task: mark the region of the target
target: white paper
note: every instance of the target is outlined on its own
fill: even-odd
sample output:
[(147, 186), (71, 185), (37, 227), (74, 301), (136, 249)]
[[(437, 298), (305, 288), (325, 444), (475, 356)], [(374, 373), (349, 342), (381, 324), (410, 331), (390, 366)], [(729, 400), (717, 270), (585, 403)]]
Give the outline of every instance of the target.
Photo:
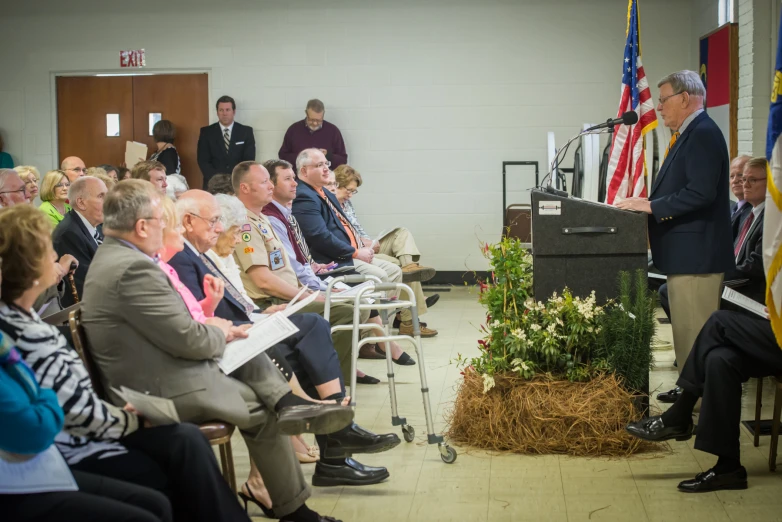
[(667, 280), (667, 276), (666, 275), (649, 272), (648, 273), (648, 278), (662, 280)]
[(119, 390), (115, 388), (111, 388), (126, 401), (132, 405), (140, 414), (154, 426), (176, 424), (181, 422), (174, 403), (169, 399), (159, 397), (139, 392), (121, 385)]
[(299, 298), (308, 290), (308, 287), (304, 286), (299, 291), (289, 302), (288, 305), (290, 306), (294, 305)]
[[(359, 285), (352, 287), (342, 282), (334, 284), (333, 288), (339, 289), (340, 293), (332, 293), (332, 298), (336, 297), (339, 298), (346, 298), (355, 297), (360, 289), (370, 285), (374, 286), (374, 281), (366, 281)], [(367, 297), (362, 298), (370, 304), (374, 303), (374, 299)], [(331, 277), (324, 279), (327, 284), (334, 279)]]
[(380, 242), (380, 241), (391, 233), (399, 227), (395, 227), (393, 228), (384, 230), (378, 234), (374, 240), (375, 241)]
[(732, 289), (725, 287), (722, 294), (722, 298), (765, 319), (768, 319), (764, 305)]
[(248, 331), (249, 337), (242, 339), (237, 339), (227, 344), (222, 358), (217, 360), (218, 365), (223, 372), (228, 375), (256, 356), (262, 353), (275, 344), (299, 331), (297, 327), (282, 312), (278, 312), (254, 324)]
[(256, 323), (270, 317), (270, 314), (258, 313), (252, 313), (250, 318), (253, 323)]
[(30, 459), (22, 461), (14, 461), (6, 454), (0, 451), (0, 494), (12, 494), (35, 493), (62, 491), (77, 491), (78, 487), (64, 459), (53, 444), (44, 451)]
[(291, 301), (281, 313), (284, 317), (288, 317), (302, 309), (308, 305), (316, 299), (318, 295), (318, 292), (314, 292), (306, 298), (292, 305), (290, 304), (295, 301)]
[(126, 141), (125, 164), (126, 168), (131, 169), (138, 163), (146, 160), (148, 149), (146, 144), (133, 141)]

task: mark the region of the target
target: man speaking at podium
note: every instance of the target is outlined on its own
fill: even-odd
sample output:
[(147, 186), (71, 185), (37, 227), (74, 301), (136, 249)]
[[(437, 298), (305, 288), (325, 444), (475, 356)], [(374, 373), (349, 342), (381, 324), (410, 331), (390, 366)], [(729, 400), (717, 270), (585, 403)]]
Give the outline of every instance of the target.
[[(683, 368), (696, 337), (712, 312), (718, 310), (724, 273), (734, 267), (730, 230), (729, 171), (729, 157), (722, 131), (703, 109), (705, 89), (697, 73), (685, 70), (668, 75), (658, 83), (660, 94), (657, 109), (665, 124), (673, 133), (662, 165), (651, 189), (649, 199), (631, 198), (617, 204), (618, 208), (649, 213), (648, 228), (653, 262), (657, 268), (667, 275), (675, 353), (679, 371)], [(679, 388), (657, 395), (660, 402), (674, 402), (680, 394)]]

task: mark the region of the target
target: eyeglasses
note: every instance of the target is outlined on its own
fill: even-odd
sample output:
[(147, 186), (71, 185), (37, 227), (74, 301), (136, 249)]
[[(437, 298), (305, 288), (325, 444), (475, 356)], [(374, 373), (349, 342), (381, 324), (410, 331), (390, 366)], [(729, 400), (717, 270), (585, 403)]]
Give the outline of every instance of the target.
[(352, 190), (348, 189), (346, 189), (347, 193), (351, 195), (354, 195), (358, 193), (358, 190), (356, 189)]
[(0, 192), (0, 194), (12, 194), (21, 192), (24, 193), (26, 192), (26, 187), (24, 186), (21, 188), (16, 190), (6, 191)]
[(77, 168), (70, 168), (65, 170), (70, 170), (76, 172), (81, 172), (85, 174), (87, 173), (87, 168), (75, 167)]
[(667, 100), (675, 96), (677, 96), (682, 94), (686, 91), (682, 91), (682, 92), (677, 93), (667, 96), (663, 98), (659, 98), (658, 101), (659, 105), (663, 105)]
[(217, 223), (221, 221), (222, 217), (223, 216), (217, 216), (211, 219), (207, 219), (197, 214), (193, 213), (189, 213), (189, 214), (199, 218), (207, 222), (208, 224), (210, 229), (214, 229), (216, 227)]
[(308, 165), (304, 167), (306, 168), (312, 168), (321, 169), (326, 168), (331, 166), (331, 162), (329, 161), (325, 161), (327, 162), (322, 162), (315, 165)]
[(743, 184), (748, 186), (752, 186), (757, 183), (758, 183), (767, 179), (766, 177), (760, 178), (749, 178), (745, 177), (742, 182)]
[(329, 182), (324, 184), (326, 185), (324, 186), (336, 187), (337, 185), (337, 183), (335, 182)]
[(55, 189), (62, 188), (68, 188), (70, 187), (70, 183), (60, 183), (54, 186)]

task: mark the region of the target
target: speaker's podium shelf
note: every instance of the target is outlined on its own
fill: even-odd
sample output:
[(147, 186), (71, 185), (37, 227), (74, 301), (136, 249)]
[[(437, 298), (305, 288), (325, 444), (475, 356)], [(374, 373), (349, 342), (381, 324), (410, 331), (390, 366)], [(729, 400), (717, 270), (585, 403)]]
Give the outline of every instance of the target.
[(618, 296), (618, 276), (620, 271), (647, 270), (648, 261), (647, 248), (647, 218), (645, 214), (620, 210), (612, 206), (570, 197), (564, 197), (536, 189), (531, 192), (532, 210), (532, 228), (534, 275), (534, 291), (536, 300), (545, 301), (555, 292), (561, 293), (566, 286), (576, 296), (587, 297), (594, 289), (599, 303)]

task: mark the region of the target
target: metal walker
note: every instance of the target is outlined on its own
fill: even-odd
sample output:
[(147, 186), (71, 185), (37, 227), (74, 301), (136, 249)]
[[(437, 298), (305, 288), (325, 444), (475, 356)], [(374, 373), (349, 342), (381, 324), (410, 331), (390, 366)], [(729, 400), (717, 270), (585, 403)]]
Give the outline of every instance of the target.
[[(337, 277), (329, 281), (325, 295), (326, 300), (324, 318), (329, 321), (331, 303), (353, 301), (354, 307), (353, 324), (333, 326), (331, 331), (352, 330), (352, 345), (350, 391), (352, 404), (356, 406), (357, 384), (356, 366), (360, 348), (369, 343), (385, 343), (385, 348), (388, 380), (390, 396), (392, 425), (401, 427), (404, 440), (409, 443), (415, 439), (415, 431), (405, 418), (399, 416), (398, 411), (392, 355), (388, 341), (406, 342), (412, 344), (416, 351), (427, 430), (427, 444), (437, 444), (441, 459), (448, 464), (455, 462), (457, 455), (456, 451), (445, 442), (442, 436), (435, 433), (428, 388), (423, 350), (421, 342), (420, 327), (414, 292), (408, 285), (401, 283), (383, 283), (375, 276), (355, 275)], [(390, 335), (389, 330), (389, 312), (409, 308), (412, 315), (413, 335)], [(370, 336), (360, 339), (360, 331), (379, 328), (376, 323), (360, 323), (360, 313), (365, 310), (379, 310), (384, 336)], [(353, 283), (362, 283), (370, 280), (373, 284), (359, 290), (354, 297), (343, 297), (332, 293), (334, 285), (340, 282)], [(408, 297), (404, 300), (388, 300), (381, 292), (402, 291)], [(366, 302), (368, 298), (375, 299), (374, 303)]]

